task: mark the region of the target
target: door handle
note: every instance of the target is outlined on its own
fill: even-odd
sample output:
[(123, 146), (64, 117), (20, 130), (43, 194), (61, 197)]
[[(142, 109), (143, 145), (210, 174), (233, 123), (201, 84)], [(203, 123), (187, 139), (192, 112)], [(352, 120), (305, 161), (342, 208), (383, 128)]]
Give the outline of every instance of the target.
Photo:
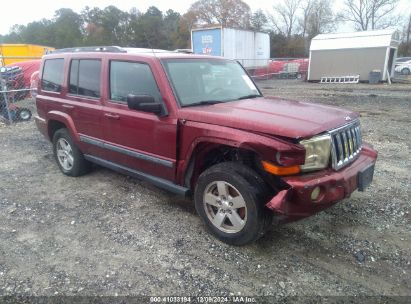
[(64, 107), (62, 108), (70, 109), (74, 109), (74, 106), (65, 104), (61, 105)]
[(104, 116), (110, 119), (114, 119), (118, 120), (120, 117), (119, 115), (111, 113), (105, 113)]

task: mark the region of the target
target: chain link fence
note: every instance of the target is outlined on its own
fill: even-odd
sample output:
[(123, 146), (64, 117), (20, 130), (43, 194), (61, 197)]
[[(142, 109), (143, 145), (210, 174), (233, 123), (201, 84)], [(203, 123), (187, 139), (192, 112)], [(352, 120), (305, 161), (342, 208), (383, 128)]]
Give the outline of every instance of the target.
[[(0, 68), (0, 124), (12, 124), (31, 120), (32, 116), (36, 112), (34, 97), (36, 90), (38, 72), (40, 64), (40, 60), (31, 60), (33, 61), (19, 62), (6, 66)], [(309, 58), (272, 58), (264, 60), (242, 59), (238, 60), (245, 68), (253, 79), (257, 81), (289, 79), (306, 80), (308, 71)], [(409, 70), (399, 71), (396, 70), (393, 80), (395, 82), (411, 83), (411, 76)], [(4, 59), (9, 58), (0, 56), (0, 59)], [(36, 59), (30, 57), (29, 59)]]
[(393, 80), (394, 81), (400, 82), (407, 83), (411, 84), (411, 64), (408, 71), (408, 69), (396, 69)]
[[(37, 79), (38, 71), (40, 63), (38, 59), (33, 61), (19, 62), (5, 66), (0, 67), (0, 123), (9, 125), (20, 122), (31, 120), (33, 114), (35, 110), (34, 95), (36, 91)], [(9, 57), (1, 57), (1, 59), (6, 59)]]
[(307, 58), (273, 58), (266, 60), (254, 60), (244, 59), (238, 60), (246, 69), (250, 75), (254, 80), (284, 79), (298, 79), (305, 80), (307, 76), (309, 59)]
[[(0, 78), (0, 123), (7, 124), (12, 124), (25, 121), (29, 121), (36, 110), (33, 96), (36, 90), (38, 70), (40, 63), (38, 59), (36, 64), (28, 65), (24, 64), (36, 61), (17, 62), (7, 66), (1, 67)], [(255, 60), (245, 59), (239, 60), (254, 80), (283, 79), (305, 79), (308, 71), (308, 58), (273, 58), (268, 60)], [(0, 57), (0, 59), (6, 59), (10, 57)], [(35, 58), (26, 58), (30, 60)]]
[[(272, 58), (267, 60), (256, 60), (244, 59), (238, 60), (245, 68), (249, 74), (255, 81), (272, 80), (290, 79), (305, 80), (307, 79), (309, 63), (309, 58)], [(391, 78), (392, 82), (411, 84), (411, 65), (405, 67), (395, 69), (394, 77)]]

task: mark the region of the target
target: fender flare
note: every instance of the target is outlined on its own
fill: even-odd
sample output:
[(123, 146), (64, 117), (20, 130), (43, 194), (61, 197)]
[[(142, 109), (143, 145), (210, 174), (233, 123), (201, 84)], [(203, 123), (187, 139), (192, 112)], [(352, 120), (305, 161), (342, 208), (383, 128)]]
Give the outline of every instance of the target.
[[(52, 120), (60, 122), (64, 124), (67, 128), (70, 134), (70, 135), (75, 142), (76, 144), (80, 142), (80, 138), (76, 128), (74, 122), (70, 116), (66, 113), (59, 111), (51, 111), (47, 113), (47, 129), (49, 132), (49, 124), (50, 120)], [(54, 140), (51, 137), (50, 140)]]

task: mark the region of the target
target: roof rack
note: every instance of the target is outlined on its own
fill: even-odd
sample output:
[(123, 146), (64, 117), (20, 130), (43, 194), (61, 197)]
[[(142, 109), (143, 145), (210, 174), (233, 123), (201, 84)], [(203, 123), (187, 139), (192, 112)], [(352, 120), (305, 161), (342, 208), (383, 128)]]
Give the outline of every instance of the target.
[(52, 54), (61, 53), (66, 53), (85, 52), (101, 52), (122, 53), (126, 53), (127, 51), (120, 47), (116, 46), (90, 46), (88, 47), (79, 47), (69, 48), (57, 49), (51, 52)]

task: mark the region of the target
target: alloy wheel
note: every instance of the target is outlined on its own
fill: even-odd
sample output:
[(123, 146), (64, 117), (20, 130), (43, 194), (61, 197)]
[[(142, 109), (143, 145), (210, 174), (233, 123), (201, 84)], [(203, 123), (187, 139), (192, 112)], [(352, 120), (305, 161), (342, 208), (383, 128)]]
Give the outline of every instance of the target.
[(236, 233), (242, 230), (247, 221), (247, 209), (245, 200), (239, 191), (232, 185), (224, 181), (216, 181), (209, 184), (204, 191), (203, 202), (206, 215), (212, 224), (218, 229), (226, 233)]
[(57, 142), (56, 153), (57, 151), (57, 157), (60, 164), (64, 170), (69, 171), (73, 168), (74, 160), (72, 148), (66, 139), (62, 138), (59, 138)]

